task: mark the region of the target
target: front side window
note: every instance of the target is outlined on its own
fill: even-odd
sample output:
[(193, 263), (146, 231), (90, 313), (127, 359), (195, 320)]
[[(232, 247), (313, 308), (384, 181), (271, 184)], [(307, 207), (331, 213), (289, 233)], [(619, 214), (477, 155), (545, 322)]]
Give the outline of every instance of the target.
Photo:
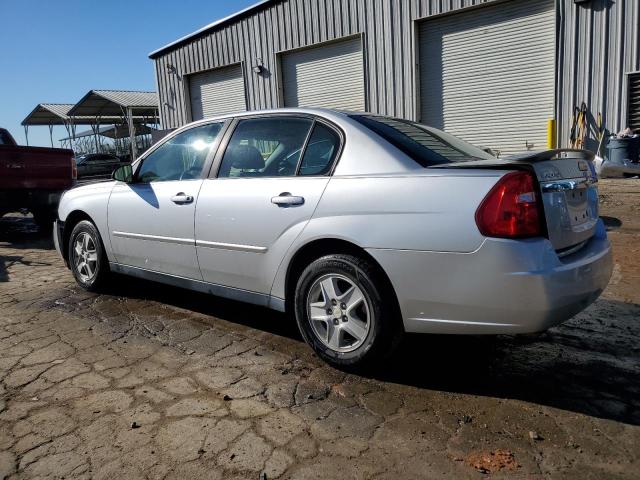
[(265, 117), (242, 120), (238, 123), (223, 157), (218, 176), (220, 178), (263, 177), (294, 176), (296, 171), (301, 152), (313, 123), (312, 119), (293, 117), (278, 116), (274, 117)]
[(443, 131), (405, 120), (388, 117), (369, 115), (352, 115), (352, 118), (380, 136), (406, 154), (423, 167), (482, 159), (496, 159), (492, 155)]
[(194, 127), (180, 133), (160, 146), (144, 159), (137, 173), (137, 183), (149, 183), (153, 182), (196, 179), (200, 177), (208, 154), (214, 146), (222, 129), (223, 123), (213, 123)]

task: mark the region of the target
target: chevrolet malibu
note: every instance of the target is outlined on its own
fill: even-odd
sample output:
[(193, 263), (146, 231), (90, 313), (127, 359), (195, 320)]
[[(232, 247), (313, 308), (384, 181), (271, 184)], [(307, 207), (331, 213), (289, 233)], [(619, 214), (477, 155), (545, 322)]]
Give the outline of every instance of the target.
[(405, 120), (364, 113), (350, 113), (319, 109), (280, 109), (204, 120), (182, 127), (146, 152), (134, 165), (124, 165), (114, 172), (113, 181), (71, 189), (61, 199), (54, 235), (57, 248), (82, 288), (96, 292), (117, 272), (293, 313), (305, 341), (328, 363), (346, 368), (370, 364), (388, 354), (404, 332), (451, 334), (511, 334), (543, 331), (574, 316), (596, 299), (608, 283), (612, 269), (611, 249), (598, 210), (597, 181), (591, 155), (586, 151), (557, 150), (497, 158), (442, 131)]

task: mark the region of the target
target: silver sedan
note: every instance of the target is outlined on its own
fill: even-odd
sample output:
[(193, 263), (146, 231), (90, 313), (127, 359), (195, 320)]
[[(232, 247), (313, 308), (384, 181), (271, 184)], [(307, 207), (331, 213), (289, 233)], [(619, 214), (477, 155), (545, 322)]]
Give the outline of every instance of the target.
[(96, 292), (116, 273), (131, 275), (293, 313), (305, 340), (325, 361), (341, 367), (368, 365), (388, 354), (404, 332), (455, 334), (510, 334), (542, 331), (572, 317), (596, 299), (608, 283), (612, 269), (611, 247), (598, 212), (597, 179), (589, 152), (557, 150), (499, 159), (446, 133), (410, 121), (364, 113), (349, 113), (318, 109), (280, 109), (204, 120), (182, 127), (146, 152), (133, 166), (124, 165), (114, 173), (114, 181), (75, 188), (63, 195), (55, 228), (55, 244), (81, 286)]

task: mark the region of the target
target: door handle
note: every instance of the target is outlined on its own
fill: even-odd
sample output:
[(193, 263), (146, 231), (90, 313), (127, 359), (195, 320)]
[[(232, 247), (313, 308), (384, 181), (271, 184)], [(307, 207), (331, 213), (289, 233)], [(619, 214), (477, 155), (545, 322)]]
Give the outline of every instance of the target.
[(194, 199), (193, 196), (187, 195), (185, 193), (181, 192), (172, 197), (171, 196), (171, 201), (177, 204), (188, 204), (192, 203)]
[(298, 206), (304, 204), (304, 197), (298, 196), (293, 196), (288, 192), (283, 192), (278, 196), (272, 197), (271, 200), (272, 203), (281, 207)]

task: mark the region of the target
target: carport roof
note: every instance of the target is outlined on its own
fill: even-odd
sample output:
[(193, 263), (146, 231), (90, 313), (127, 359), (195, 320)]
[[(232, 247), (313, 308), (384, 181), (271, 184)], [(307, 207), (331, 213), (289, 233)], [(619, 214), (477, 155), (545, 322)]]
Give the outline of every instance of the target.
[(27, 117), (22, 121), (21, 125), (59, 125), (67, 123), (69, 119), (68, 112), (73, 106), (73, 104), (57, 104), (43, 103), (37, 105)]
[[(37, 105), (21, 123), (24, 126), (64, 125), (68, 124), (72, 120), (74, 124), (91, 124), (95, 122), (95, 117), (85, 116), (76, 116), (72, 118), (69, 113), (75, 104), (49, 103), (42, 103)], [(106, 117), (101, 118), (101, 123), (116, 123), (121, 122), (122, 116), (120, 113), (119, 115)]]
[[(98, 135), (114, 139), (126, 138), (130, 137), (129, 129), (127, 125), (118, 125), (114, 126), (108, 126), (100, 127), (97, 132)], [(60, 139), (60, 141), (75, 140), (80, 138), (92, 136), (97, 133), (92, 130), (86, 130), (75, 135), (75, 137), (67, 137)], [(143, 124), (136, 126), (135, 130), (136, 136), (148, 134), (152, 133), (155, 129)]]
[(158, 97), (156, 92), (140, 91), (106, 90), (91, 90), (77, 103), (70, 109), (69, 115), (73, 116), (102, 117), (107, 117), (111, 116), (120, 118), (126, 114), (126, 109), (131, 107), (133, 116), (146, 116), (153, 117), (157, 116), (158, 108)]

